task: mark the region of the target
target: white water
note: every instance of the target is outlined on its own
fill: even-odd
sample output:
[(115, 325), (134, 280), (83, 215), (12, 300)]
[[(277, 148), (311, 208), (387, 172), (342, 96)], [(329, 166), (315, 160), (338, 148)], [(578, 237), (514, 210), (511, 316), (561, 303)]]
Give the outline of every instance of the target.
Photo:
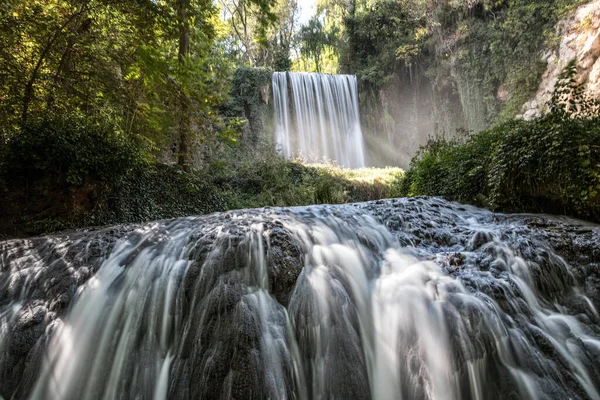
[[(58, 318), (49, 310), (45, 317), (52, 320), (38, 342), (48, 341), (34, 378), (20, 377), (25, 398), (49, 400), (92, 399), (267, 399), (429, 399), (434, 400), (541, 399), (600, 399), (600, 342), (595, 329), (599, 314), (571, 280), (570, 266), (541, 242), (531, 242), (529, 231), (518, 223), (496, 223), (490, 213), (431, 201), (431, 207), (419, 209), (424, 224), (404, 200), (388, 201), (388, 221), (399, 215), (405, 221), (401, 230), (390, 229), (360, 207), (342, 206), (235, 212), (206, 218), (187, 218), (147, 225), (118, 240), (95, 274), (79, 287), (66, 314)], [(43, 309), (52, 309), (52, 299), (35, 294), (36, 288), (59, 286), (61, 270), (76, 276), (84, 266), (69, 265), (69, 243), (54, 239), (50, 243), (36, 246), (11, 245), (0, 260), (0, 379), (14, 352), (28, 336), (13, 335), (36, 324), (20, 322)], [(454, 235), (455, 245), (422, 244), (417, 248), (402, 245), (415, 229), (427, 229), (426, 236)], [(294, 271), (294, 247), (301, 256), (300, 269), (289, 288), (289, 301), (277, 295), (277, 283)], [(579, 314), (569, 311), (568, 298), (583, 300)], [(464, 257), (457, 267), (447, 261), (460, 252)], [(535, 276), (534, 271), (543, 264), (544, 276)], [(515, 249), (531, 254), (527, 260), (518, 255)], [(65, 269), (54, 269), (56, 262), (64, 262)], [(507, 239), (499, 240), (504, 232), (514, 232)], [(88, 245), (82, 259), (89, 259)], [(6, 388), (0, 380), (0, 396)]]
[(275, 141), (278, 148), (287, 158), (300, 157), (308, 162), (335, 161), (338, 165), (354, 168), (365, 167), (365, 159), (363, 137), (360, 125), (358, 101), (358, 90), (356, 77), (352, 75), (335, 75), (315, 73), (274, 72), (272, 76), (275, 114)]

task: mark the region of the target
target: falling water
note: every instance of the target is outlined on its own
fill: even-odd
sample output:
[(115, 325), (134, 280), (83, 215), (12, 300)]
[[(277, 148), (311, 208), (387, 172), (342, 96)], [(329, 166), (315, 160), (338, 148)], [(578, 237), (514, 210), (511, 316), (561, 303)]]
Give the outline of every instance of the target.
[(600, 227), (542, 216), (505, 216), (436, 199), (400, 199), (363, 204), (240, 211), (203, 217), (192, 217), (143, 225), (114, 227), (94, 232), (77, 231), (61, 236), (0, 242), (0, 398), (61, 399), (343, 399), (600, 399), (600, 345), (598, 275)]
[(365, 159), (359, 114), (357, 81), (354, 75), (335, 75), (315, 73), (274, 72), (272, 78), (275, 114), (275, 140), (278, 147), (286, 157), (301, 156), (305, 161), (320, 162), (324, 159), (336, 161), (339, 165), (356, 168), (365, 166)]

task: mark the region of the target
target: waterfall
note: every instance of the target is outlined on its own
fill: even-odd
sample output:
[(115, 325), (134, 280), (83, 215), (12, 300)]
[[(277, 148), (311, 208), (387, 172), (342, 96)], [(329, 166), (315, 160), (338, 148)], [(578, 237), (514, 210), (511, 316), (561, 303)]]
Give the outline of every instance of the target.
[(275, 144), (286, 157), (300, 156), (307, 162), (320, 162), (324, 160), (332, 160), (343, 166), (356, 168), (365, 166), (364, 147), (359, 115), (357, 79), (352, 75), (335, 75), (315, 73), (274, 72), (272, 77), (275, 117)]
[(600, 227), (573, 220), (531, 215), (503, 215), (438, 199), (391, 199), (361, 204), (248, 210), (150, 223), (69, 232), (54, 236), (0, 241), (0, 399), (97, 399), (408, 399), (600, 399), (600, 344), (598, 274)]

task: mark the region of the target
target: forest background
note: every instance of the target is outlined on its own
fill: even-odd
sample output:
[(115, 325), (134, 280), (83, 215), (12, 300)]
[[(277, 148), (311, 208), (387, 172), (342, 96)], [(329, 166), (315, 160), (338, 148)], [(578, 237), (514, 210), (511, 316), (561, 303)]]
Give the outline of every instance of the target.
[[(336, 203), (405, 195), (439, 195), (507, 211), (552, 211), (598, 220), (599, 171), (597, 104), (578, 90), (576, 64), (566, 71), (546, 117), (529, 123), (517, 118), (524, 103), (535, 93), (546, 65), (540, 52), (558, 45), (556, 24), (584, 2), (577, 0), (318, 0), (315, 15), (299, 25), (299, 4), (294, 0), (6, 0), (0, 6), (0, 178), (1, 203), (0, 232), (11, 236), (33, 234), (80, 226), (141, 221), (247, 207)], [(388, 94), (412, 87), (415, 98), (427, 92), (438, 104), (431, 143), (414, 158), (406, 174), (397, 167), (346, 171), (325, 160), (325, 165), (311, 166), (279, 157), (273, 145), (269, 84), (271, 71), (306, 71), (356, 74), (359, 80), (363, 123), (376, 150), (377, 138), (394, 136), (393, 111), (399, 105)], [(390, 152), (402, 150), (399, 142)]]

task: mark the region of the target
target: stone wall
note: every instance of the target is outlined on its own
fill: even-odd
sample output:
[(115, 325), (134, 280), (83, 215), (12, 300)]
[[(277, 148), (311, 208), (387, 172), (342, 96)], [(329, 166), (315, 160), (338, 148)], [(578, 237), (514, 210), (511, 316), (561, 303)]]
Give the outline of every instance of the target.
[(591, 2), (581, 6), (569, 17), (559, 22), (557, 26), (557, 33), (560, 43), (555, 50), (549, 50), (543, 54), (543, 59), (547, 62), (548, 66), (538, 90), (534, 98), (523, 105), (523, 112), (520, 117), (529, 120), (542, 115), (548, 111), (547, 104), (551, 97), (559, 75), (568, 63), (573, 59), (577, 60), (579, 83), (583, 84), (587, 93), (600, 99), (600, 0), (595, 0)]

